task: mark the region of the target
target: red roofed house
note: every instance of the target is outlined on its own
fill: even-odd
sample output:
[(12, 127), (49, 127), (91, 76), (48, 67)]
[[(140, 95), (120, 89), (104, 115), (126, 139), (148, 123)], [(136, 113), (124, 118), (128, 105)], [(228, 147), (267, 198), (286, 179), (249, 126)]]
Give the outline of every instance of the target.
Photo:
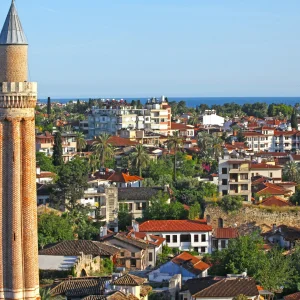
[(148, 274), (150, 281), (162, 282), (164, 280), (170, 280), (173, 276), (177, 274), (181, 274), (183, 282), (189, 279), (196, 278), (206, 277), (208, 270), (210, 266), (202, 261), (198, 258), (186, 252), (182, 252), (182, 253), (175, 257), (169, 261), (161, 265), (159, 268), (152, 271)]
[(125, 172), (119, 172), (111, 171), (106, 169), (106, 170), (101, 171), (97, 171), (97, 172), (93, 174), (96, 179), (100, 179), (104, 181), (109, 181), (107, 182), (115, 183), (117, 187), (141, 187), (143, 178), (140, 177), (135, 175), (130, 175), (128, 171), (126, 169)]
[(212, 238), (212, 249), (213, 251), (217, 250), (221, 250), (226, 248), (228, 247), (228, 243), (230, 239), (234, 239), (238, 237), (238, 232), (237, 228), (218, 228), (214, 230)]
[(139, 225), (139, 228), (135, 231), (144, 232), (150, 234), (157, 235), (161, 236), (166, 239), (167, 245), (172, 248), (178, 248), (183, 251), (189, 251), (192, 249), (197, 252), (202, 253), (211, 253), (211, 244), (212, 226), (207, 224), (206, 220), (149, 220)]
[(282, 168), (281, 166), (269, 163), (252, 163), (250, 166), (251, 173), (251, 177), (257, 176), (260, 175), (265, 177), (272, 178), (273, 182), (281, 182), (282, 180)]
[(173, 135), (175, 131), (176, 132), (179, 132), (179, 135), (182, 137), (193, 137), (194, 135), (194, 126), (192, 125), (187, 125), (185, 124), (172, 122), (171, 124), (171, 128), (170, 135)]
[(269, 197), (264, 199), (262, 202), (258, 203), (259, 204), (265, 206), (273, 206), (282, 207), (287, 206), (291, 206), (293, 205), (284, 199), (277, 196), (271, 196)]

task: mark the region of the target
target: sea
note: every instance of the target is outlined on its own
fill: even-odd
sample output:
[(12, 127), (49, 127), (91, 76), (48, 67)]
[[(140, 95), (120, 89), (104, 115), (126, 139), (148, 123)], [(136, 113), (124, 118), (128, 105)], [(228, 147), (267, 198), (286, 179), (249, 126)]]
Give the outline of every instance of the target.
[[(210, 106), (213, 105), (222, 105), (226, 103), (232, 103), (232, 102), (237, 104), (242, 105), (246, 103), (251, 103), (260, 102), (270, 104), (274, 103), (277, 104), (284, 104), (293, 106), (298, 103), (300, 104), (300, 97), (168, 97), (168, 101), (174, 101), (178, 102), (181, 101), (185, 101), (188, 107), (195, 107), (201, 104), (206, 104)], [(52, 102), (66, 103), (70, 101), (74, 101), (78, 100), (84, 101), (88, 101), (89, 98), (78, 98), (64, 98), (58, 99), (60, 98), (51, 99)], [(133, 100), (140, 100), (142, 104), (146, 103), (149, 98), (145, 98), (127, 97), (125, 98), (104, 98), (111, 101), (112, 99), (119, 100), (125, 100), (130, 103)], [(42, 103), (46, 103), (48, 99), (38, 99)], [(161, 97), (157, 97), (158, 99)]]

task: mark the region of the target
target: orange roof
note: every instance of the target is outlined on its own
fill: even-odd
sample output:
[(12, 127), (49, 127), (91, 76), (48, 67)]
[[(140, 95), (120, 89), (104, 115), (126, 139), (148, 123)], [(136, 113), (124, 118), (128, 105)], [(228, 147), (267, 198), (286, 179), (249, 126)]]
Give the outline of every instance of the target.
[(238, 230), (235, 228), (217, 228), (213, 234), (214, 238), (219, 239), (233, 239), (238, 237)]
[(212, 226), (208, 225), (207, 226), (206, 220), (149, 220), (139, 225), (139, 231), (142, 232), (203, 232), (212, 231)]
[(172, 262), (183, 267), (189, 271), (193, 273), (198, 274), (208, 269), (210, 266), (202, 261), (196, 257), (186, 252), (183, 252), (171, 260), (173, 261)]
[(105, 174), (101, 174), (101, 172), (96, 172), (94, 175), (96, 178), (106, 180), (113, 182), (117, 182), (124, 183), (133, 182), (143, 180), (143, 178), (136, 175), (132, 175), (124, 173), (116, 172), (107, 173), (107, 171)]
[(297, 131), (279, 131), (275, 130), (274, 133), (275, 136), (291, 136), (297, 133)]
[(244, 144), (246, 143), (242, 142), (236, 142), (233, 144), (226, 143), (225, 146), (226, 149), (227, 147), (227, 150), (244, 149), (249, 149), (249, 147)]
[(185, 204), (183, 204), (183, 208), (188, 211), (190, 210), (190, 206), (189, 206)]
[(185, 124), (179, 123), (171, 122), (171, 130), (183, 130), (194, 129), (194, 126), (189, 126)]
[(274, 165), (263, 163), (252, 163), (250, 167), (252, 169), (282, 169), (282, 167), (278, 165)]
[(296, 293), (288, 295), (284, 297), (284, 300), (300, 300), (300, 292), (296, 292)]
[(260, 204), (266, 206), (276, 206), (280, 207), (287, 206), (291, 206), (291, 204), (285, 200), (279, 197), (273, 195), (273, 196), (267, 198), (263, 200)]
[(151, 244), (156, 245), (158, 246), (162, 244), (166, 239), (162, 237), (154, 235), (147, 235), (146, 233), (140, 232), (133, 232), (133, 230), (131, 230), (127, 236), (129, 238), (134, 236), (136, 239), (140, 239), (145, 241)]

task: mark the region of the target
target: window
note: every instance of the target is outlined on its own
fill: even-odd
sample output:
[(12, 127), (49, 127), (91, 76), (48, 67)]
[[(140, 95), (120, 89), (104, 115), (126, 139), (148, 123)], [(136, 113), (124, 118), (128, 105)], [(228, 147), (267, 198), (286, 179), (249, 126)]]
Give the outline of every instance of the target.
[(202, 247), (200, 248), (201, 252), (202, 253), (206, 253), (206, 247)]
[(222, 185), (227, 185), (227, 179), (222, 179)]
[(198, 247), (194, 247), (194, 251), (196, 252), (200, 251), (198, 249)]
[(254, 148), (258, 148), (258, 144), (254, 144)]
[(191, 242), (191, 235), (189, 234), (185, 235), (181, 235), (180, 238), (180, 242)]
[(241, 186), (241, 190), (246, 191), (244, 190), (248, 190), (248, 185), (246, 184), (242, 184)]
[(273, 177), (273, 173), (271, 171), (270, 173), (270, 177)]
[(134, 204), (130, 203), (128, 205), (128, 210), (130, 213), (133, 209), (133, 205)]
[(197, 233), (195, 236), (194, 234), (194, 242), (199, 242), (199, 237)]
[(131, 252), (131, 256), (134, 257), (135, 257), (135, 253), (133, 252)]
[(177, 243), (177, 235), (173, 235), (172, 238), (173, 243)]
[(221, 240), (221, 247), (222, 249), (226, 248), (226, 241), (225, 240)]
[(227, 168), (222, 168), (222, 174), (227, 174)]
[(153, 253), (149, 253), (149, 261), (152, 262), (153, 258)]
[(248, 180), (248, 174), (240, 174), (240, 179), (243, 180)]
[(233, 164), (233, 168), (232, 166), (233, 169), (238, 169), (239, 167), (239, 165), (237, 164)]
[(203, 234), (201, 236), (201, 242), (205, 242), (206, 240), (206, 236), (207, 235)]
[(222, 196), (224, 196), (228, 194), (228, 191), (226, 190), (222, 190)]
[(130, 260), (131, 266), (132, 267), (136, 267), (136, 259), (132, 259)]
[(214, 249), (218, 249), (218, 240), (213, 240), (212, 243), (212, 245)]
[(170, 243), (170, 235), (166, 235), (166, 242), (169, 243)]
[(124, 252), (120, 252), (120, 256), (123, 257), (125, 256)]

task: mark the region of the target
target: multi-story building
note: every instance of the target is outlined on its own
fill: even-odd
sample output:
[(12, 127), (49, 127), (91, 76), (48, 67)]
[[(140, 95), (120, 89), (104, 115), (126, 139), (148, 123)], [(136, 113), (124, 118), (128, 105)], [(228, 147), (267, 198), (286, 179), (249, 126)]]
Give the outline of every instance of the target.
[(220, 196), (230, 195), (235, 196), (239, 195), (243, 197), (247, 201), (251, 201), (251, 180), (250, 161), (246, 159), (242, 159), (225, 157), (219, 160), (219, 190)]
[(169, 247), (174, 248), (178, 248), (183, 251), (189, 251), (192, 249), (197, 252), (202, 253), (211, 253), (211, 243), (212, 227), (204, 220), (149, 220), (139, 225), (137, 232), (143, 232), (149, 234), (160, 236), (166, 239), (166, 243)]
[(295, 130), (287, 131), (280, 131), (275, 129), (271, 127), (262, 127), (254, 131), (244, 132), (243, 135), (245, 136), (247, 145), (250, 151), (257, 152), (265, 151), (270, 152), (294, 152), (300, 149), (300, 132)]
[(171, 109), (167, 102), (159, 103), (155, 101), (154, 103), (150, 102), (147, 103), (144, 108), (138, 109), (134, 107), (122, 105), (124, 106), (104, 108), (94, 108), (88, 118), (89, 130), (89, 138), (92, 138), (105, 132), (112, 135), (116, 135), (118, 131), (123, 129), (136, 130), (148, 130), (160, 133), (161, 134), (168, 135), (171, 127)]

